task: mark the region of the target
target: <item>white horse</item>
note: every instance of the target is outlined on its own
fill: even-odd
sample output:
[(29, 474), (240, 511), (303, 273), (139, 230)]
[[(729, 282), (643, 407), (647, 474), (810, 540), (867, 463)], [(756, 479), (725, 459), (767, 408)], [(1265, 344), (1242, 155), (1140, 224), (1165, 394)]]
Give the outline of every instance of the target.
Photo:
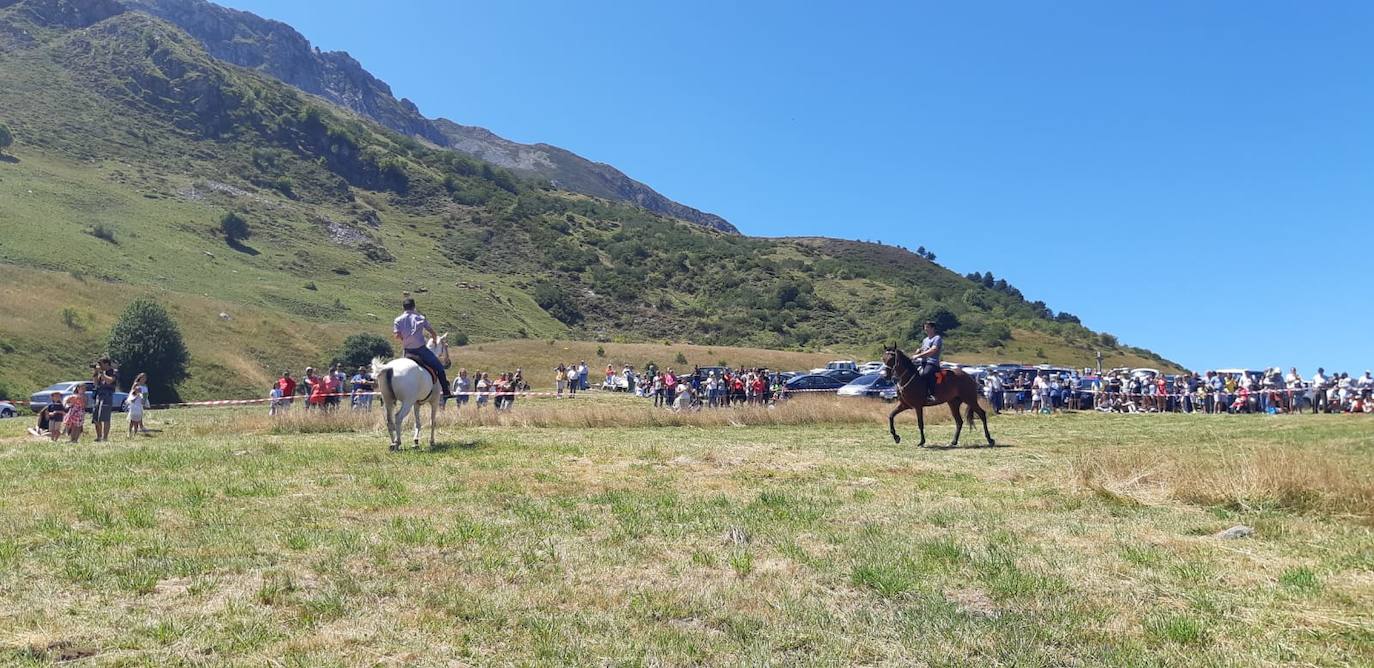
[[(383, 363), (379, 357), (372, 360), (372, 372), (382, 399), (387, 420), (388, 436), (391, 442), (390, 449), (395, 452), (400, 449), (402, 424), (408, 412), (414, 409), (415, 414), (414, 447), (418, 448), (422, 426), (420, 404), (428, 404), (430, 408), (430, 430), (429, 447), (434, 448), (436, 415), (442, 394), (439, 380), (413, 359), (402, 357)], [(448, 334), (444, 332), (436, 339), (427, 339), (427, 347), (447, 369), (451, 364), (445, 339)], [(398, 402), (400, 406), (398, 412), (394, 407)]]

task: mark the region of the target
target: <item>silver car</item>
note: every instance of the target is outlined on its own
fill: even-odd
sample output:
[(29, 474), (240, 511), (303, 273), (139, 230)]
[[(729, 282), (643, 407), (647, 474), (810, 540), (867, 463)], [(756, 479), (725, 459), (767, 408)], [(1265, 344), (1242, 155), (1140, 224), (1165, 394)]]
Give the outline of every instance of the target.
[[(95, 387), (93, 381), (66, 381), (54, 384), (31, 395), (29, 403), (30, 409), (36, 413), (40, 411), (50, 403), (50, 395), (55, 392), (61, 394), (63, 400), (80, 390), (84, 392), (87, 411), (93, 405)], [(115, 391), (113, 398), (112, 410), (123, 411), (128, 392)]]

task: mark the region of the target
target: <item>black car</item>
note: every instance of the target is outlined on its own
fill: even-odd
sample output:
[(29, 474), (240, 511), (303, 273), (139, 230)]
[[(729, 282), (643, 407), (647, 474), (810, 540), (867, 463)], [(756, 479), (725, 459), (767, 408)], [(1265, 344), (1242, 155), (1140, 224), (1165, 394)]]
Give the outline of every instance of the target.
[(862, 376), (860, 372), (854, 369), (830, 369), (820, 374), (839, 380), (843, 384), (847, 384)]
[(798, 391), (803, 390), (816, 391), (827, 390), (834, 391), (847, 384), (829, 375), (823, 374), (808, 374), (795, 377), (786, 381), (783, 386), (785, 391)]

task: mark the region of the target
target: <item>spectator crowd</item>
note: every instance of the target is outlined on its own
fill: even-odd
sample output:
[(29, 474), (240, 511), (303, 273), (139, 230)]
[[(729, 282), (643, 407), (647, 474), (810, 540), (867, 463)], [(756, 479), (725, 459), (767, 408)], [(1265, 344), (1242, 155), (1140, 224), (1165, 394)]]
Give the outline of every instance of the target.
[(1240, 370), (1209, 370), (1204, 373), (1165, 374), (1151, 371), (1119, 369), (1102, 374), (1082, 375), (1074, 371), (1020, 370), (1009, 372), (990, 371), (982, 377), (984, 395), (997, 411), (1005, 410), (1050, 413), (1066, 409), (1093, 409), (1105, 412), (1168, 412), (1218, 414), (1251, 413), (1374, 413), (1374, 378), (1368, 370), (1358, 378), (1346, 373), (1327, 374), (1323, 367), (1308, 379), (1292, 367), (1286, 375), (1278, 367), (1260, 371)]

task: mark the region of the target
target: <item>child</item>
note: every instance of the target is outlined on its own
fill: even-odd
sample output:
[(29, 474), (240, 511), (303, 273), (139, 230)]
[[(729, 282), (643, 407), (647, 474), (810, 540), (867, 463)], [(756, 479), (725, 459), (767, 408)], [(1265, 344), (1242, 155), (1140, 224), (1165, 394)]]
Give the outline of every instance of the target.
[(141, 387), (135, 383), (125, 401), (125, 407), (129, 417), (128, 435), (132, 437), (135, 434), (144, 432), (143, 425), (143, 414), (145, 403), (145, 397)]
[(56, 441), (62, 433), (62, 426), (65, 415), (65, 411), (62, 401), (62, 393), (54, 392), (49, 395), (49, 402), (38, 414), (37, 428), (30, 433), (42, 437), (49, 437), (52, 441)]
[(284, 411), (284, 407), (281, 406), (283, 393), (280, 385), (273, 385), (269, 393), (270, 402), (269, 403), (269, 416), (275, 416), (280, 408)]
[(84, 414), (84, 397), (80, 394), (74, 394), (65, 398), (64, 402), (66, 413), (63, 423), (72, 443), (78, 442), (83, 430)]

